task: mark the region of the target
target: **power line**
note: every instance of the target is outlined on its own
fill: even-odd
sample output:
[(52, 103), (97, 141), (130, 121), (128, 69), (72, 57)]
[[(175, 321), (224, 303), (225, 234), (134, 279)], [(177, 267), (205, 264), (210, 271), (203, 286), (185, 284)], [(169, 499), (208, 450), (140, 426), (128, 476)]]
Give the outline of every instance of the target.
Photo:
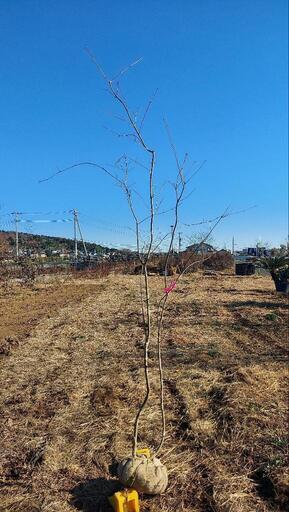
[(26, 223), (30, 224), (33, 223), (61, 223), (72, 222), (72, 219), (32, 219), (34, 220), (28, 219), (20, 219), (19, 222), (22, 223)]

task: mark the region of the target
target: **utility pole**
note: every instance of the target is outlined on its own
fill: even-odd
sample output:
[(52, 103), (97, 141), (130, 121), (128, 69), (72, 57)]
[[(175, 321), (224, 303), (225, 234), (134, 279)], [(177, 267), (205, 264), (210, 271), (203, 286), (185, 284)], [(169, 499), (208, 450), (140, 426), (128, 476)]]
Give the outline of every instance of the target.
[(182, 239), (181, 237), (182, 233), (180, 232), (179, 231), (178, 238), (178, 251), (180, 255), (181, 249)]
[(87, 256), (88, 258), (88, 252), (86, 246), (81, 229), (78, 217), (78, 210), (73, 208), (74, 231), (74, 253), (75, 261), (77, 261), (78, 255), (78, 245), (77, 232), (79, 233), (83, 246), (86, 258)]
[(73, 209), (73, 216), (74, 234), (74, 255), (75, 261), (77, 261), (78, 255), (78, 249), (77, 232), (77, 217), (78, 213), (76, 209)]
[(19, 234), (18, 230), (19, 216), (19, 212), (12, 212), (14, 216), (15, 230), (15, 242), (16, 258), (18, 261), (19, 255)]
[(233, 235), (232, 242), (232, 254), (234, 257), (235, 253), (235, 240)]
[(171, 231), (172, 241), (172, 255), (174, 253), (173, 240), (173, 235), (174, 225), (169, 226), (171, 227)]
[(82, 233), (80, 226), (79, 220), (78, 217), (78, 213), (76, 210), (76, 221), (78, 229), (83, 246), (86, 257), (88, 257), (88, 254), (86, 246)]

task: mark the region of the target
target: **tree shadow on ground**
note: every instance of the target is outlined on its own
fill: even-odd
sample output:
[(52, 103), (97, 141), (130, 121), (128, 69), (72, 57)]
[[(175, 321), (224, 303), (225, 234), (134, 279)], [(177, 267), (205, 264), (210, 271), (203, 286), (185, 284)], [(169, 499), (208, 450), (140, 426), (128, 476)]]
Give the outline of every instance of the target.
[(77, 510), (85, 512), (110, 512), (113, 510), (110, 506), (108, 499), (108, 497), (113, 495), (115, 492), (120, 491), (123, 487), (120, 482), (114, 479), (107, 479), (102, 477), (95, 479), (88, 479), (80, 483), (70, 490), (72, 497), (69, 503)]
[(275, 296), (276, 298), (276, 291), (272, 290), (264, 289), (260, 290), (256, 289), (247, 289), (249, 290), (245, 290), (251, 295), (255, 295), (259, 296), (262, 295), (271, 296)]
[(228, 306), (229, 308), (246, 307), (251, 307), (266, 308), (270, 309), (277, 308), (283, 308), (287, 309), (289, 305), (285, 302), (260, 302), (252, 300), (248, 300), (246, 301), (237, 301), (231, 302)]

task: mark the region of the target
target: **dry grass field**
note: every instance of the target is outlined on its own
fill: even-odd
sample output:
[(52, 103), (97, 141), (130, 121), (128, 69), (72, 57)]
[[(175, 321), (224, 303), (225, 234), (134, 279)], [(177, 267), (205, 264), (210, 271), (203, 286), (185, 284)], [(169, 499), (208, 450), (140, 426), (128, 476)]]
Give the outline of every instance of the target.
[[(141, 314), (138, 299), (138, 276), (111, 275), (98, 279), (53, 279), (47, 284), (38, 282), (32, 290), (15, 286), (0, 296), (1, 401), (0, 512), (110, 512), (107, 497), (119, 488), (115, 473), (116, 462), (130, 451), (132, 425), (137, 405), (143, 394)], [(163, 496), (141, 499), (141, 510), (155, 512), (256, 512), (285, 511), (289, 508), (287, 415), (288, 411), (288, 349), (287, 342), (288, 306), (285, 298), (275, 293), (271, 279), (266, 277), (238, 277), (222, 274), (209, 276), (197, 273), (186, 277), (171, 295), (165, 322), (163, 344), (168, 431), (161, 458), (169, 469), (169, 488)], [(157, 395), (158, 387), (155, 342), (151, 347), (153, 394), (151, 403), (141, 421), (140, 447), (153, 446), (159, 439), (160, 415)], [(151, 277), (154, 298), (163, 290), (162, 277)]]

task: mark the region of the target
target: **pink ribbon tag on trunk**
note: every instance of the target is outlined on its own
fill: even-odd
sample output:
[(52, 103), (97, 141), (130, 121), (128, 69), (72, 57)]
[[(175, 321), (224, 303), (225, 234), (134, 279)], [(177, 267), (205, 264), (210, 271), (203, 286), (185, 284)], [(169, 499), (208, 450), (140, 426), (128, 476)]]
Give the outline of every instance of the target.
[(164, 288), (164, 293), (167, 294), (168, 294), (174, 289), (176, 285), (176, 281), (172, 281), (170, 285), (168, 287)]

